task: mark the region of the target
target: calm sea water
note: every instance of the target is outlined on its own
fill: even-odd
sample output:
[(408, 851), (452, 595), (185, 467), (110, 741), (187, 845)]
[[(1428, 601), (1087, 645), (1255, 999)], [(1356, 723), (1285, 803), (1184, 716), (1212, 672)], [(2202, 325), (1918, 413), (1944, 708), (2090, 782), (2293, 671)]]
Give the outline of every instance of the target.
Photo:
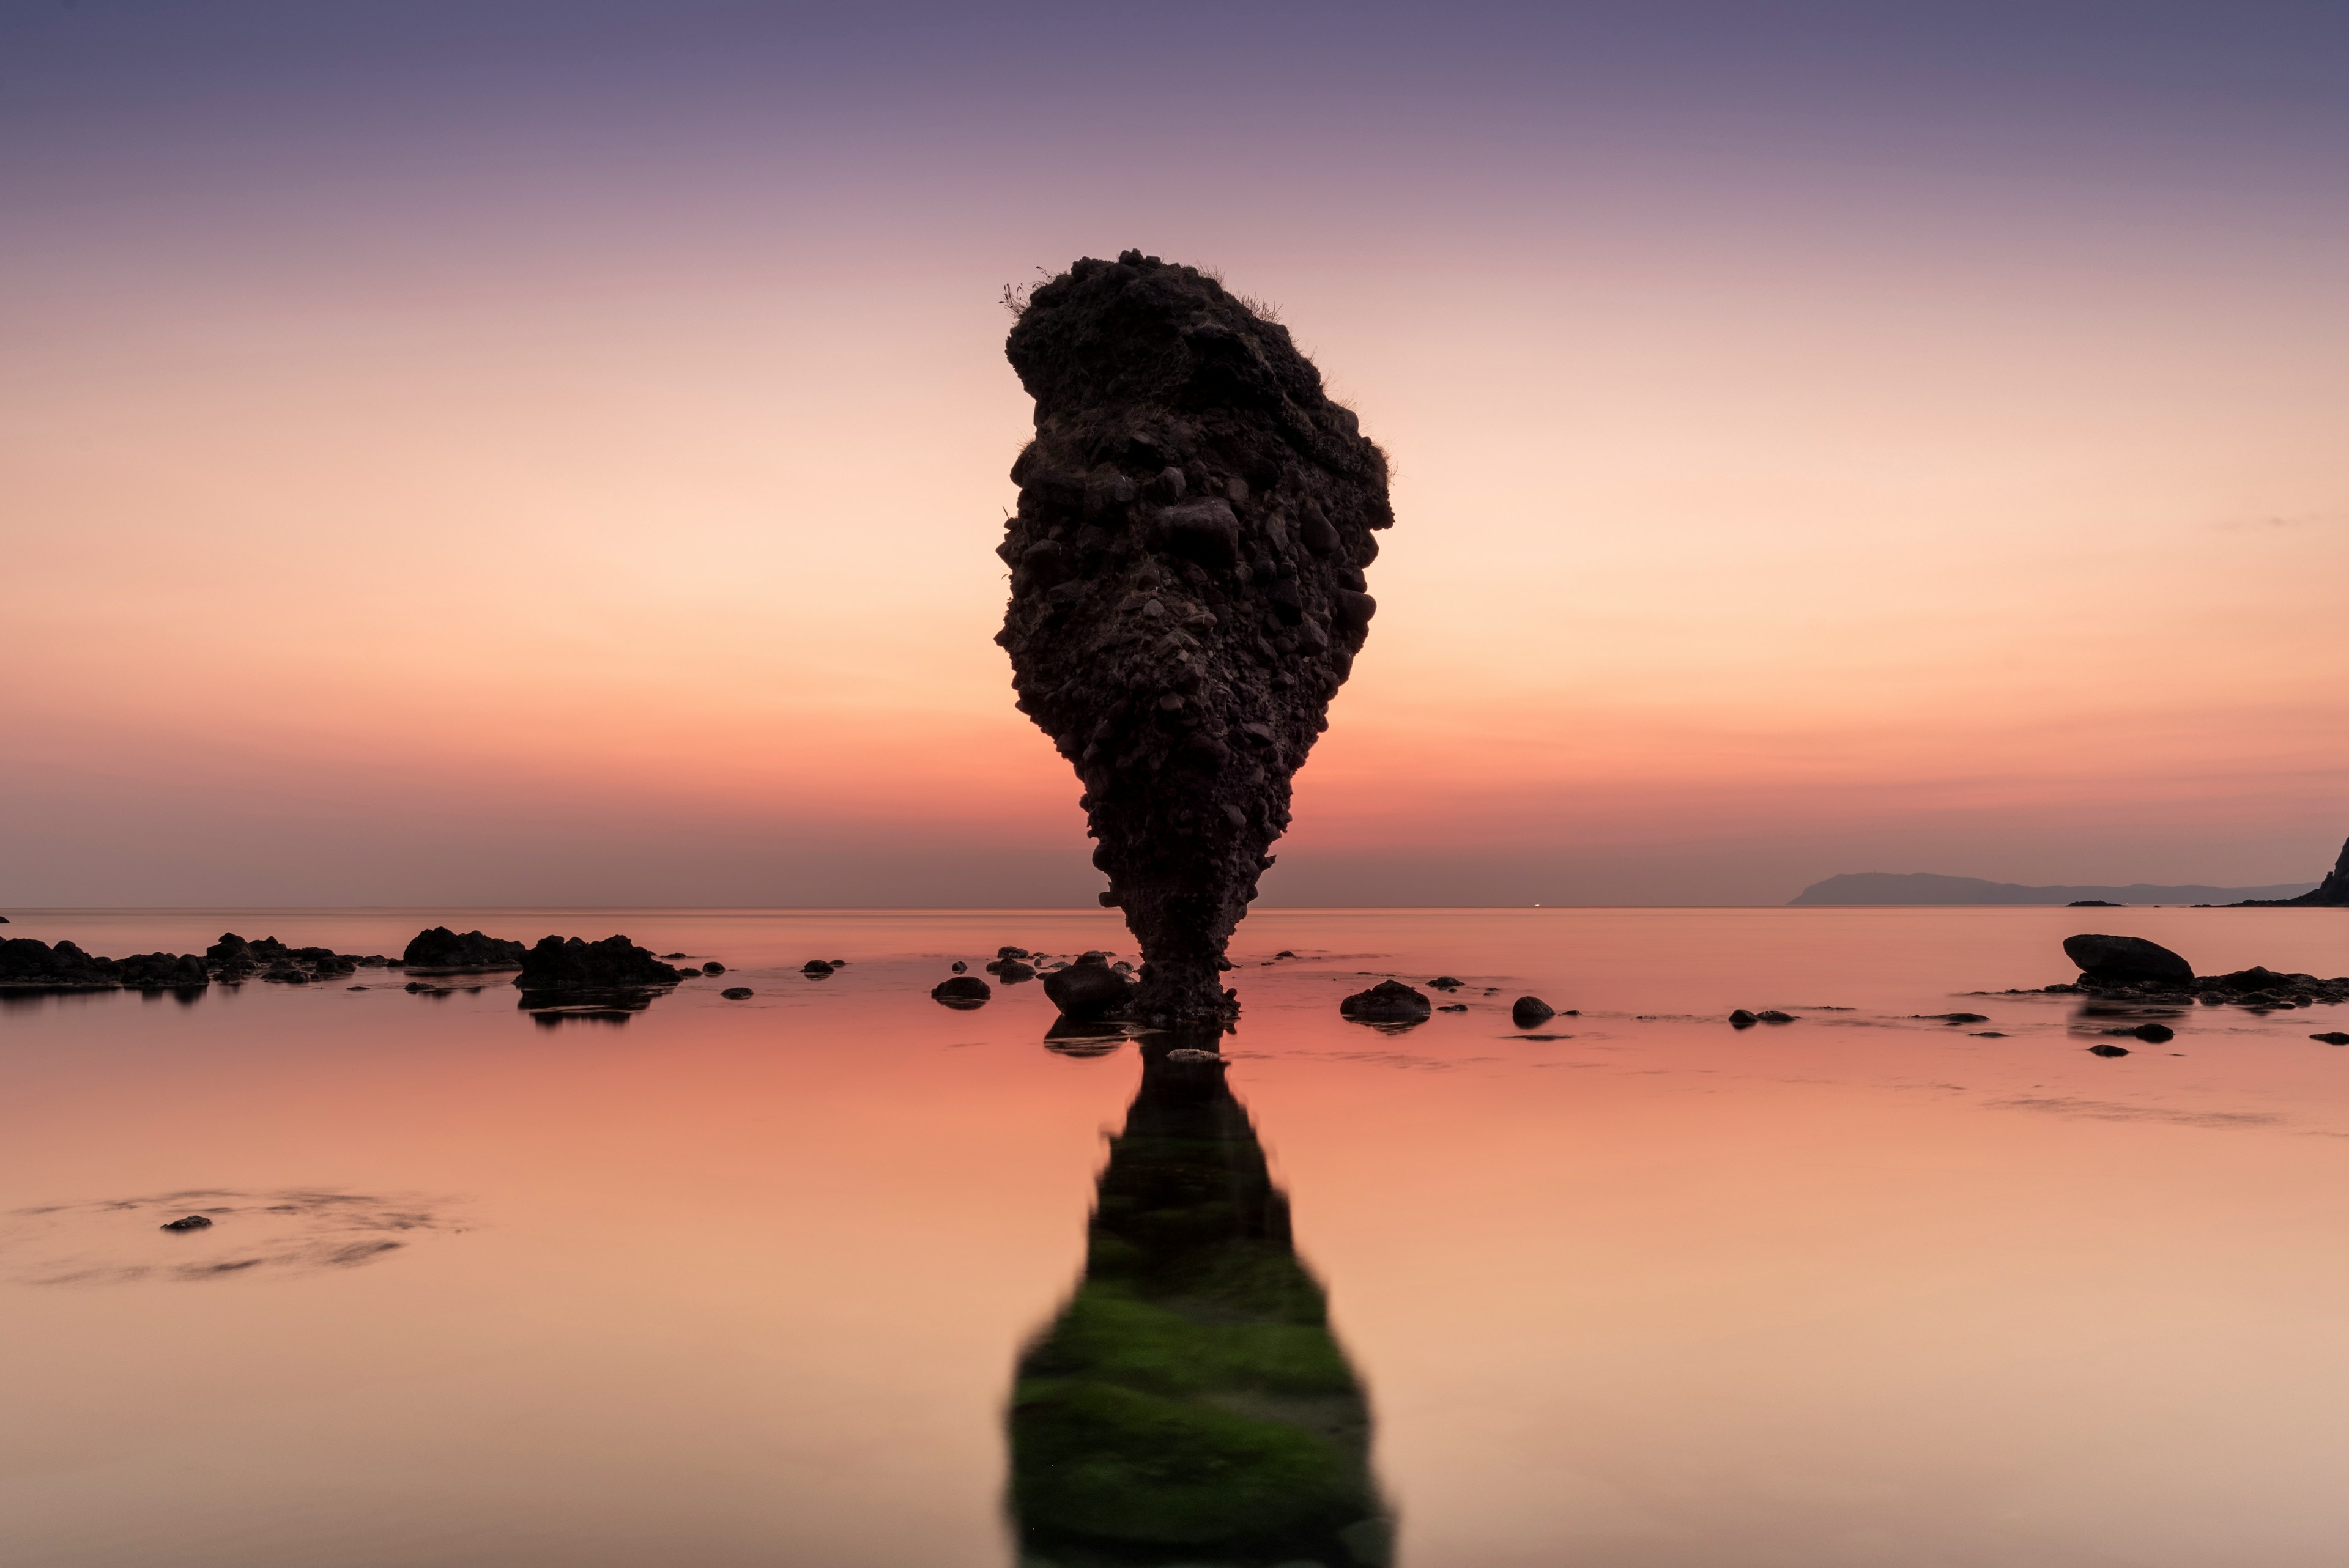
[[(2335, 1564), (2349, 1559), (2349, 1052), (2311, 1041), (2349, 1012), (2189, 1011), (2173, 1042), (2102, 1059), (2078, 997), (1962, 995), (2069, 978), (2057, 941), (2083, 928), (2151, 935), (2213, 969), (2349, 970), (2349, 913), (2324, 911), (1801, 910), (1263, 913), (1243, 927), (1227, 1097), (1164, 1077), (1131, 1041), (1087, 1056), (1047, 1046), (1050, 1006), (1031, 984), (967, 1013), (933, 1005), (928, 985), (998, 947), (1132, 949), (1112, 915), (1068, 913), (763, 913), (430, 911), (499, 935), (626, 934), (730, 965), (623, 1022), (534, 1023), (504, 982), (427, 998), (371, 970), (342, 985), (12, 1000), (0, 1012), (0, 1560), (21, 1568), (728, 1564), (1406, 1563), (1417, 1568)], [(393, 954), (427, 918), (396, 911), (20, 913), (7, 931), (107, 952), (197, 949), (223, 931)], [(1341, 1021), (1336, 999), (1376, 978), (1460, 975), (1468, 1009), (1393, 1035)], [(1579, 1012), (1521, 1038), (1505, 1010), (1525, 990)], [(1797, 1024), (1732, 1031), (1733, 1006), (1797, 1010)], [(185, 1236), (156, 1227), (194, 1209), (218, 1222)], [(810, 956), (852, 960), (821, 983), (796, 973)]]

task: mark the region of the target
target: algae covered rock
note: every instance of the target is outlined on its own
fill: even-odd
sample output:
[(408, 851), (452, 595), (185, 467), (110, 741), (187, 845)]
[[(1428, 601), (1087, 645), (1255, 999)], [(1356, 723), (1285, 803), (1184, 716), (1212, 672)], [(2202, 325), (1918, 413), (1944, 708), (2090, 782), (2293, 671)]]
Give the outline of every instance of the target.
[(1235, 1005), (1219, 983), (1226, 947), (1289, 819), (1291, 781), (1319, 734), (1376, 610), (1363, 574), (1392, 517), (1386, 460), (1279, 325), (1201, 272), (1129, 251), (1113, 262), (1085, 258), (1026, 299), (1006, 349), (1035, 406), (1035, 436), (1011, 469), (1021, 495), (998, 552), (1011, 570), (1011, 597), (999, 641), (1010, 655), (1019, 703), (1078, 771), (1108, 904), (1121, 907), (1143, 952), (1137, 1014), (1169, 1023), (1228, 1016)]

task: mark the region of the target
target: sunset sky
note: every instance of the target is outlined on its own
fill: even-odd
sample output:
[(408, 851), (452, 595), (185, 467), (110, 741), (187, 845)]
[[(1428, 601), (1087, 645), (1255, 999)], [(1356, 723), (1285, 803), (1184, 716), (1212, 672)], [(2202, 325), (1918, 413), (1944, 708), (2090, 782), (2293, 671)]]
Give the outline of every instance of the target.
[(0, 903), (1028, 904), (1092, 900), (1076, 780), (1010, 702), (997, 544), (1030, 407), (1002, 356), (1004, 286), (1129, 247), (1206, 266), (1274, 305), (1396, 464), (1396, 525), (1370, 576), (1381, 613), (1299, 788), (1269, 903), (1775, 903), (1836, 872), (1924, 870), (2028, 882), (2313, 882), (2349, 830), (2349, 9), (2336, 4), (882, 5), (388, 0), (0, 0)]

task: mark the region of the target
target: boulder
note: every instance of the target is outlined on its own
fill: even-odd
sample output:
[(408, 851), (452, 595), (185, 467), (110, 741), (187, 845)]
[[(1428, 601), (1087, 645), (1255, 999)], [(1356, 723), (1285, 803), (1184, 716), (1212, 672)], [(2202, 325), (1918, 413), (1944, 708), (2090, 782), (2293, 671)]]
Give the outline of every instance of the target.
[(800, 971), (807, 979), (819, 980), (828, 978), (833, 972), (833, 968), (827, 961), (821, 959), (810, 959), (802, 965)]
[(2193, 966), (2178, 954), (2141, 937), (2090, 934), (2069, 936), (2062, 943), (2066, 954), (2090, 982), (2134, 984), (2150, 981), (2189, 987), (2194, 983)]
[(490, 970), (528, 968), (525, 949), (521, 942), (492, 938), (477, 930), (460, 934), (442, 925), (420, 931), (406, 946), (400, 962), (411, 968), (432, 970)]
[(951, 977), (934, 986), (930, 994), (933, 1000), (947, 1006), (961, 1009), (975, 1008), (986, 1003), (991, 995), (991, 989), (985, 981), (972, 975), (965, 975)]
[(2338, 1031), (2332, 1031), (2311, 1035), (2310, 1039), (2333, 1046), (2349, 1046), (2349, 1033)]
[(700, 973), (707, 975), (719, 975), (726, 973), (726, 966), (721, 963), (715, 961), (704, 962), (700, 966)]
[(754, 994), (750, 987), (736, 985), (726, 988), (720, 992), (721, 997), (730, 1000), (739, 1000), (750, 998)]
[(0, 989), (34, 990), (102, 990), (117, 988), (120, 982), (110, 961), (89, 954), (69, 940), (60, 940), (54, 947), (35, 938), (0, 939)]
[(1371, 987), (1341, 999), (1340, 1015), (1359, 1022), (1378, 1023), (1420, 1023), (1432, 1016), (1433, 1004), (1423, 993), (1391, 978)]
[(200, 1214), (191, 1214), (174, 1221), (163, 1223), (160, 1228), (164, 1231), (183, 1233), (210, 1228), (214, 1222), (207, 1217)]
[(1728, 1021), (1734, 1026), (1742, 1029), (1753, 1026), (1759, 1021), (1758, 1016), (1750, 1010), (1741, 1008), (1733, 1010), (1728, 1016)]
[(128, 987), (148, 990), (197, 988), (208, 985), (211, 979), (203, 958), (194, 954), (175, 954), (160, 952), (132, 955), (119, 961), (118, 974), (121, 984)]
[(1017, 958), (1000, 958), (983, 965), (988, 972), (996, 975), (1004, 984), (1014, 984), (1033, 979), (1038, 972), (1031, 965)]
[(1516, 1026), (1522, 1030), (1533, 1028), (1555, 1016), (1555, 1010), (1538, 997), (1528, 995), (1517, 998), (1511, 1007), (1511, 1017)]
[(1048, 973), (1042, 980), (1043, 990), (1063, 1017), (1079, 1021), (1095, 1021), (1123, 1014), (1135, 994), (1136, 983), (1129, 976), (1112, 968), (1101, 953), (1088, 953), (1073, 963)]
[(1755, 1017), (1758, 1022), (1769, 1024), (1787, 1024), (1796, 1021), (1794, 1016), (1779, 1010), (1764, 1010), (1756, 1014)]
[(521, 973), (512, 984), (527, 992), (592, 992), (641, 989), (676, 985), (681, 973), (623, 935), (616, 934), (595, 943), (549, 934), (522, 955)]
[(2106, 1044), (2097, 1044), (2087, 1047), (2090, 1053), (2107, 1057), (2124, 1057), (2132, 1053), (2126, 1047)]
[(1447, 975), (1441, 975), (1427, 983), (1431, 988), (1446, 991), (1460, 989), (1465, 983), (1456, 977)]

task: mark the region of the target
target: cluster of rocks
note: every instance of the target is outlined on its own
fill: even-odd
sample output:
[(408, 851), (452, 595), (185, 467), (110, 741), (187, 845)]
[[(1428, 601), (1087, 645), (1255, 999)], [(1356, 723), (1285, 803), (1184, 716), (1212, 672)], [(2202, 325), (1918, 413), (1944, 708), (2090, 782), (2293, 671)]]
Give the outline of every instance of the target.
[(674, 967), (623, 935), (616, 934), (593, 943), (575, 937), (546, 936), (525, 952), (513, 984), (523, 993), (518, 1006), (528, 1011), (552, 1011), (619, 1006), (634, 1010), (647, 1003), (655, 991), (670, 987), (703, 971)]
[(2065, 938), (2064, 950), (2082, 972), (2077, 983), (2047, 986), (2046, 991), (2076, 993), (2106, 999), (2173, 1005), (2237, 1006), (2260, 1012), (2349, 1003), (2349, 975), (2325, 979), (2303, 973), (2279, 973), (2260, 965), (2222, 975), (2198, 975), (2189, 962), (2173, 951), (2142, 938), (2091, 934)]
[(233, 985), (257, 977), (267, 982), (303, 984), (350, 975), (362, 966), (385, 966), (384, 956), (340, 954), (328, 947), (290, 947), (272, 936), (250, 941), (230, 932), (201, 954), (161, 952), (134, 954), (119, 959), (89, 954), (68, 939), (52, 945), (29, 937), (0, 940), (0, 989), (22, 991), (185, 990), (203, 988), (215, 981)]
[(526, 950), (523, 942), (491, 937), (477, 930), (460, 934), (444, 926), (436, 926), (421, 932), (408, 944), (400, 961), (409, 969), (437, 972), (490, 971), (523, 968)]
[(998, 552), (1011, 571), (1010, 599), (999, 641), (1011, 657), (1018, 701), (1078, 771), (1107, 905), (1122, 908), (1143, 951), (1135, 1015), (1160, 1026), (1221, 1019), (1237, 1012), (1237, 996), (1221, 985), (1226, 947), (1289, 819), (1292, 778), (1327, 724), (1326, 707), (1348, 675), (1375, 608), (1362, 573), (1377, 553), (1375, 531), (1392, 525), (1386, 459), (1281, 327), (1199, 271), (1128, 251), (1113, 262), (1087, 258), (1031, 294), (1009, 337), (1007, 355), (1034, 402), (1036, 435), (1010, 470), (1020, 498)]
[(1727, 1021), (1733, 1026), (1740, 1029), (1750, 1028), (1758, 1024), (1787, 1024), (1796, 1021), (1794, 1016), (1779, 1010), (1768, 1009), (1758, 1011), (1738, 1008), (1730, 1013)]

